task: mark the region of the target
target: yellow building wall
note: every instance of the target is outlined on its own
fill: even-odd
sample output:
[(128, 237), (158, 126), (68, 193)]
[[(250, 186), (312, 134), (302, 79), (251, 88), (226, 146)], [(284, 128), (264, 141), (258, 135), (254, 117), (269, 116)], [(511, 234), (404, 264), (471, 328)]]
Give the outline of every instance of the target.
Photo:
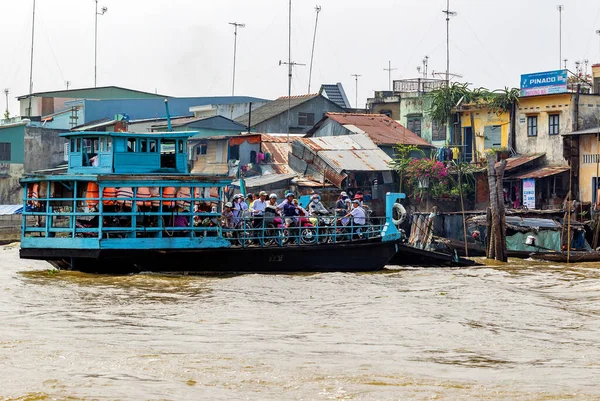
[(582, 135), (579, 139), (580, 162), (579, 173), (579, 190), (580, 200), (583, 202), (592, 202), (593, 198), (593, 177), (600, 177), (600, 150), (599, 141), (597, 135)]
[[(499, 114), (491, 111), (487, 108), (478, 108), (473, 110), (473, 119), (475, 127), (472, 129), (475, 136), (475, 149), (480, 156), (487, 150), (484, 145), (485, 141), (484, 132), (486, 126), (501, 126), (501, 147), (507, 147), (508, 145), (509, 130), (510, 124), (510, 115), (506, 111)], [(471, 127), (471, 120), (470, 116), (471, 112), (469, 110), (461, 112), (461, 126), (464, 130), (465, 127)]]
[[(519, 100), (516, 129), (516, 149), (519, 154), (524, 154), (545, 153), (548, 164), (553, 165), (558, 165), (565, 164), (566, 161), (563, 156), (563, 139), (560, 134), (572, 132), (573, 124), (573, 94), (569, 93), (564, 94), (526, 97), (521, 97)], [(537, 137), (527, 137), (527, 116), (537, 116), (538, 130)], [(559, 114), (559, 135), (549, 135), (549, 114)]]

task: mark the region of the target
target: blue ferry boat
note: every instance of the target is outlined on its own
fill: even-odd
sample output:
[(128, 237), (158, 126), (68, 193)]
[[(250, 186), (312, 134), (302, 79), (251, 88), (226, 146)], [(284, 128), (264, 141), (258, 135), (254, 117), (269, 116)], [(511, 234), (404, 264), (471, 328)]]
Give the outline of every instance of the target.
[(404, 194), (387, 194), (386, 217), (361, 227), (361, 234), (356, 236), (352, 228), (338, 226), (334, 219), (333, 225), (328, 227), (317, 226), (309, 233), (310, 241), (283, 241), (282, 235), (293, 235), (294, 230), (275, 229), (267, 230), (262, 226), (242, 224), (241, 228), (226, 228), (219, 224), (230, 179), (188, 174), (187, 140), (196, 132), (140, 133), (118, 132), (83, 132), (61, 134), (68, 142), (68, 168), (66, 173), (25, 175), (21, 180), (24, 190), (20, 258), (46, 260), (58, 267), (90, 272), (111, 273), (148, 271), (159, 272), (274, 272), (372, 271), (383, 268), (396, 252), (402, 235), (392, 221), (392, 207)]

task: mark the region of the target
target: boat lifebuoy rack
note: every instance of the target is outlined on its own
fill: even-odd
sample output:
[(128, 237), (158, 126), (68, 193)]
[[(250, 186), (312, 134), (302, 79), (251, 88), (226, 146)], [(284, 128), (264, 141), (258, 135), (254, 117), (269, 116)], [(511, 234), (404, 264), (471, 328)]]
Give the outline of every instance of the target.
[(403, 205), (397, 202), (393, 204), (392, 211), (392, 221), (396, 226), (400, 226), (405, 220), (407, 216), (407, 214), (406, 210)]

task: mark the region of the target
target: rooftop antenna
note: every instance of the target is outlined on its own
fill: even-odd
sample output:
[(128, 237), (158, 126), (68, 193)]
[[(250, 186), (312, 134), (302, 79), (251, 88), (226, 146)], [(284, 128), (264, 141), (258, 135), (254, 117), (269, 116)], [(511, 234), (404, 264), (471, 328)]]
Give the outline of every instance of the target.
[(97, 27), (98, 15), (103, 15), (108, 11), (107, 7), (103, 6), (100, 12), (98, 12), (98, 0), (95, 0), (95, 7), (96, 5), (95, 14), (95, 34), (94, 38), (95, 42), (94, 53), (94, 87), (97, 87)]
[(559, 12), (559, 69), (560, 67), (560, 61), (562, 58), (562, 11), (564, 10), (564, 6), (563, 5), (559, 5), (558, 4), (557, 9)]
[(359, 74), (352, 74), (350, 75), (355, 77), (355, 108), (358, 109), (358, 77), (362, 76)]
[(446, 85), (449, 86), (450, 74), (450, 63), (449, 40), (449, 27), (450, 17), (452, 16), (456, 16), (457, 14), (456, 12), (450, 11), (449, 2), (449, 0), (447, 0), (447, 6), (446, 10), (443, 10), (443, 13), (446, 14), (446, 28), (447, 38), (446, 42), (447, 47), (446, 56), (447, 60), (446, 61)]
[(423, 60), (423, 65), (424, 69), (423, 74), (423, 78), (425, 78), (426, 80), (428, 73), (428, 64), (429, 56), (426, 55)]
[(34, 42), (35, 20), (35, 5), (37, 1), (33, 0), (32, 24), (32, 36), (31, 45), (30, 68), (30, 77), (29, 94), (29, 98), (28, 117), (31, 117), (32, 100), (33, 88), (33, 80), (32, 76), (33, 72), (33, 66), (34, 46)]
[(388, 72), (389, 86), (389, 91), (393, 90), (392, 89), (392, 84), (391, 71), (396, 70), (398, 69), (396, 68), (391, 68), (391, 61), (388, 61), (388, 68), (383, 70)]
[(10, 116), (9, 110), (9, 106), (8, 101), (9, 103), (8, 96), (10, 92), (10, 91), (7, 87), (6, 89), (5, 87), (4, 92), (6, 99), (6, 109), (4, 115), (4, 116), (7, 120)]
[(600, 36), (600, 29), (598, 30), (596, 30), (596, 34)]
[(231, 22), (229, 24), (233, 26), (234, 26), (234, 43), (233, 64), (233, 69), (232, 90), (232, 96), (234, 96), (235, 92), (235, 80), (236, 62), (237, 40), (237, 33), (238, 27), (240, 28), (244, 28), (245, 24), (243, 23)]
[(568, 59), (564, 58), (566, 59), (563, 59), (564, 63), (564, 69), (567, 69), (567, 63)]
[(291, 61), (291, 37), (292, 9), (292, 0), (289, 0), (289, 5), (288, 10), (289, 10), (288, 33), (288, 62), (279, 61), (279, 65), (288, 65), (288, 98), (287, 121), (287, 125), (286, 129), (287, 137), (287, 142), (290, 142), (289, 132), (290, 124), (291, 95), (292, 70), (294, 66), (299, 65), (305, 66), (305, 64), (296, 63)]
[(67, 92), (69, 89), (70, 84), (71, 86), (71, 81), (67, 80), (65, 82)]
[(314, 53), (316, 39), (318, 20), (319, 14), (322, 8), (318, 5), (315, 6), (316, 15), (314, 31), (312, 47), (310, 63), (309, 72), (308, 88), (308, 92), (306, 93), (310, 94), (311, 92), (311, 86), (312, 72)]

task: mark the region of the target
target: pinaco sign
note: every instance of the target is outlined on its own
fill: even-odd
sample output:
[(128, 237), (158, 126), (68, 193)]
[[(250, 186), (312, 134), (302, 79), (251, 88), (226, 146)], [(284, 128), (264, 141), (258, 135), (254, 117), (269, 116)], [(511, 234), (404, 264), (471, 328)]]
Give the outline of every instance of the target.
[(520, 96), (531, 96), (563, 93), (567, 92), (567, 82), (568, 70), (554, 70), (556, 71), (551, 71), (528, 74), (523, 74), (521, 77), (521, 85)]

